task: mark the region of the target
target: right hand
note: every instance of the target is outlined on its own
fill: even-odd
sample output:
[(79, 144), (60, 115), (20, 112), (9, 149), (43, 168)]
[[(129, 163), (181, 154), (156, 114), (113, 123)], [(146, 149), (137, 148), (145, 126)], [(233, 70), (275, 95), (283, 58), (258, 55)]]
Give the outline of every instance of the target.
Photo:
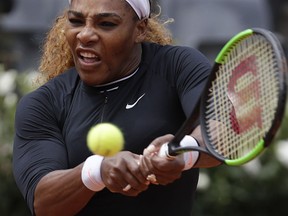
[(182, 154), (172, 159), (168, 159), (167, 157), (163, 156), (159, 156), (159, 151), (162, 145), (169, 142), (174, 136), (170, 134), (163, 136), (159, 137), (152, 141), (150, 145), (145, 149), (143, 153), (143, 157), (141, 161), (141, 170), (143, 174), (147, 176), (153, 174), (157, 180), (156, 184), (166, 185), (173, 182), (177, 179), (181, 177), (182, 171), (185, 165), (184, 159)]

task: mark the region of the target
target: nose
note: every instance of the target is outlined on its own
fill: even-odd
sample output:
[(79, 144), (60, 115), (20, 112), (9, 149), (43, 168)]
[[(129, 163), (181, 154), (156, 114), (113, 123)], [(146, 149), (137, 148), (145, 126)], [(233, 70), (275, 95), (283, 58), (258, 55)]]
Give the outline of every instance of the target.
[(83, 45), (87, 45), (95, 42), (98, 40), (98, 36), (94, 28), (89, 26), (86, 26), (77, 34), (77, 38)]

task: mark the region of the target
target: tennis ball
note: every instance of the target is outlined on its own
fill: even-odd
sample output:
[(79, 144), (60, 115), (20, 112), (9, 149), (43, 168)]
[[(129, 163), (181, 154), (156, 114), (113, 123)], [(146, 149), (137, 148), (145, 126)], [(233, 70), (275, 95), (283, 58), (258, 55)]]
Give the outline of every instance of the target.
[(99, 123), (91, 128), (88, 133), (87, 136), (87, 144), (89, 149), (92, 153), (104, 156), (112, 156), (118, 152), (122, 150), (124, 143), (124, 139), (123, 135), (121, 131), (116, 125), (109, 123)]

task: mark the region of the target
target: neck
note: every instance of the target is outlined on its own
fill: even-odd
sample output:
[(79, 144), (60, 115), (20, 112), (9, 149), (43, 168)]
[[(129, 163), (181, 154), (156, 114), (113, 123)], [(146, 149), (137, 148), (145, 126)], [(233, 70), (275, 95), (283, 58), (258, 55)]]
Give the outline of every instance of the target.
[(128, 75), (134, 72), (139, 66), (141, 62), (142, 56), (142, 46), (141, 44), (137, 44), (130, 59), (128, 64), (125, 66), (121, 77), (127, 76)]

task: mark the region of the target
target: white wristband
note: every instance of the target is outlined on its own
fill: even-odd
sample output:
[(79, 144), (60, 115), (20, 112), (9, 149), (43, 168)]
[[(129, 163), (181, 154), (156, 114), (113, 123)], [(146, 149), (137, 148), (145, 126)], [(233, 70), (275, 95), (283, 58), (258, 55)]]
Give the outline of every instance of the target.
[(102, 180), (101, 173), (101, 165), (104, 158), (105, 157), (97, 155), (93, 155), (89, 157), (88, 157), (84, 163), (82, 170), (81, 177), (83, 184), (89, 189), (96, 192), (97, 191), (99, 191), (105, 188), (105, 186)]
[[(197, 161), (199, 157), (199, 152), (197, 151), (188, 151), (190, 152), (185, 152), (183, 155), (185, 163), (185, 166), (183, 170), (187, 170), (193, 167)], [(191, 136), (186, 135), (181, 141), (180, 144), (182, 146), (199, 146), (197, 140)]]

